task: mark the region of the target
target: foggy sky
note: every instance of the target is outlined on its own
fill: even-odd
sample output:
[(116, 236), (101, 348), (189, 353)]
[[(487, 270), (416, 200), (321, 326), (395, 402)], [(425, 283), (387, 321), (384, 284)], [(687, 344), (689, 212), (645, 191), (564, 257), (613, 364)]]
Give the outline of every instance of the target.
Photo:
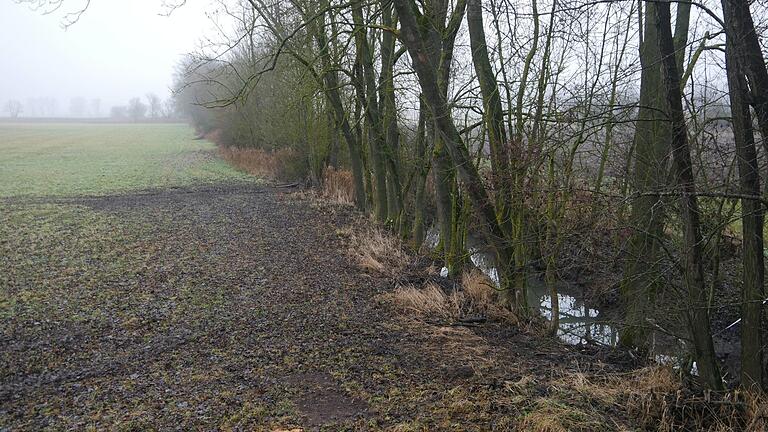
[[(164, 11), (161, 0), (92, 0), (90, 6), (77, 23), (65, 30), (61, 26), (65, 12), (82, 8), (83, 0), (66, 0), (61, 11), (46, 16), (12, 0), (0, 0), (0, 101), (0, 106), (4, 107), (7, 100), (17, 99), (23, 103), (29, 98), (58, 98), (58, 115), (66, 116), (71, 98), (101, 99), (101, 115), (107, 115), (111, 106), (124, 104), (132, 97), (152, 92), (164, 99), (168, 96), (175, 66), (183, 54), (194, 50), (211, 26), (205, 15), (207, 0), (190, 0), (169, 17), (158, 15)], [(0, 117), (8, 114), (0, 108)]]

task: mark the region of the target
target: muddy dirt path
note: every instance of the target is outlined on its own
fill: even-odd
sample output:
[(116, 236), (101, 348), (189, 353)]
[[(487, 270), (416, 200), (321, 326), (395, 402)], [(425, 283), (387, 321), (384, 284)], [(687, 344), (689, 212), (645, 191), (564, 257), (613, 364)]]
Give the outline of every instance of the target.
[[(193, 187), (107, 197), (5, 202), (19, 214), (40, 206), (75, 208), (91, 222), (72, 219), (9, 216), (6, 222), (19, 224), (2, 244), (5, 289), (14, 296), (15, 306), (0, 319), (0, 430), (292, 430), (524, 430), (537, 416), (576, 416), (584, 430), (616, 430), (628, 421), (620, 408), (570, 388), (574, 379), (612, 373), (621, 369), (604, 356), (493, 325), (471, 328), (426, 324), (398, 315), (376, 297), (392, 288), (392, 281), (362, 272), (347, 255), (349, 227), (360, 223), (349, 208), (322, 204), (275, 189), (249, 184), (231, 184), (212, 187)], [(45, 223), (47, 234), (35, 234), (37, 223)]]

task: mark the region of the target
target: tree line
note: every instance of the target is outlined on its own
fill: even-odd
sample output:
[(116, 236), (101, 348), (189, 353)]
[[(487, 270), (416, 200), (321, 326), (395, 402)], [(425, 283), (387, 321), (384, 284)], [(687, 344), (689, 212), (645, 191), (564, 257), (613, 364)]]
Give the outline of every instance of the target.
[(126, 105), (113, 106), (110, 110), (110, 118), (118, 120), (129, 120), (135, 122), (147, 119), (159, 120), (160, 119), (172, 119), (177, 117), (176, 101), (172, 98), (163, 100), (157, 95), (153, 93), (147, 93), (145, 97), (145, 103), (141, 98), (137, 97), (131, 98)]
[[(108, 114), (111, 119), (138, 121), (144, 119), (170, 119), (178, 117), (175, 98), (168, 98), (164, 100), (154, 93), (147, 93), (143, 99), (138, 97), (131, 98), (126, 105), (111, 106)], [(41, 97), (39, 98), (27, 98), (24, 103), (17, 99), (9, 99), (3, 106), (3, 110), (9, 117), (14, 119), (22, 117), (39, 118), (54, 118), (62, 115), (57, 98), (49, 97)], [(70, 118), (97, 118), (104, 117), (107, 115), (102, 108), (102, 98), (87, 99), (83, 97), (75, 97), (70, 99), (65, 115)]]
[[(600, 271), (596, 267), (617, 268), (614, 286), (621, 298), (620, 345), (647, 352), (657, 331), (674, 333), (685, 342), (702, 386), (719, 390), (725, 387), (713, 337), (713, 315), (722, 308), (738, 307), (740, 320), (740, 385), (750, 389), (765, 388), (764, 224), (768, 112), (768, 76), (763, 51), (764, 5), (740, 0), (714, 2), (523, 0), (288, 0), (220, 0), (213, 16), (221, 33), (209, 36), (210, 45), (184, 59), (175, 78), (176, 103), (202, 133), (218, 131), (220, 145), (269, 150), (291, 149), (308, 180), (319, 185), (328, 166), (351, 171), (354, 205), (418, 249), (433, 225), (440, 238), (434, 251), (454, 277), (471, 265), (468, 238), (478, 235), (495, 260), (502, 303), (523, 318), (534, 313), (528, 292), (531, 275), (541, 275), (549, 287), (553, 308), (550, 333), (558, 331), (558, 280), (575, 271)], [(722, 293), (730, 289), (739, 291), (737, 305), (725, 304)], [(735, 243), (734, 270), (725, 272), (728, 250)]]

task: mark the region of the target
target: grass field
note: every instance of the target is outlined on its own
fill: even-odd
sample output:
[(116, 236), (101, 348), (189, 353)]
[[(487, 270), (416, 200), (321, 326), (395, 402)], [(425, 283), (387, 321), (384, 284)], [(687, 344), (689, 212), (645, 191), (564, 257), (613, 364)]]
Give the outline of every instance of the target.
[(62, 123), (0, 123), (0, 197), (41, 196), (100, 195), (140, 189), (177, 186), (252, 178), (240, 173), (215, 156), (213, 145), (206, 141), (194, 140), (193, 130), (182, 124), (84, 124)]

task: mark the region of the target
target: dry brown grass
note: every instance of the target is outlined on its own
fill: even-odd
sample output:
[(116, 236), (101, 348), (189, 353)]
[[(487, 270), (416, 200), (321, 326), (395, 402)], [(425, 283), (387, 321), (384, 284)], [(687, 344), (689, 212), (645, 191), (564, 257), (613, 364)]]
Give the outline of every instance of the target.
[(565, 371), (551, 382), (550, 388), (560, 394), (567, 394), (571, 400), (581, 399), (587, 402), (596, 400), (610, 406), (619, 406), (641, 395), (652, 394), (672, 394), (681, 389), (680, 379), (670, 367), (656, 365), (635, 370), (629, 373), (609, 374), (604, 375), (569, 371)]
[(525, 390), (531, 385), (526, 376), (517, 383), (510, 383), (510, 390), (527, 396), (523, 415), (517, 421), (516, 430), (547, 432), (574, 431), (601, 431), (628, 430), (619, 423), (605, 423), (612, 415), (606, 415), (605, 410), (611, 407), (617, 411), (629, 411), (632, 416), (642, 423), (644, 430), (656, 430), (656, 426), (662, 424), (661, 419), (649, 416), (645, 419), (638, 419), (637, 413), (628, 408), (633, 402), (632, 395), (661, 394), (673, 394), (682, 387), (680, 381), (671, 368), (664, 366), (654, 366), (640, 369), (627, 373), (611, 373), (601, 374), (593, 372), (584, 373), (564, 370), (557, 371), (551, 381), (546, 382), (548, 391), (546, 396), (538, 396)]
[(407, 253), (402, 243), (395, 236), (391, 235), (380, 228), (372, 228), (361, 233), (353, 233), (351, 236), (352, 247), (350, 252), (361, 267), (366, 270), (392, 277), (397, 277), (412, 260), (411, 256)]
[(344, 204), (354, 204), (354, 186), (351, 171), (341, 169), (337, 170), (331, 167), (324, 169), (321, 193), (323, 197), (335, 203)]
[(456, 289), (448, 293), (434, 283), (428, 283), (421, 287), (409, 285), (399, 287), (393, 292), (387, 295), (387, 299), (401, 312), (424, 319), (435, 318), (457, 321), (468, 318), (484, 318), (495, 321), (516, 322), (512, 313), (499, 305), (498, 294), (490, 280), (479, 271), (470, 271), (463, 275), (460, 289)]
[(672, 393), (678, 391), (681, 387), (681, 383), (678, 375), (671, 367), (662, 365), (654, 365), (637, 370), (632, 373), (629, 383), (623, 380), (615, 384), (620, 385), (625, 384), (625, 390), (646, 393)]
[(768, 430), (768, 397), (764, 394), (752, 392), (748, 392), (742, 395), (746, 406), (747, 418), (746, 431), (764, 431)]
[(428, 283), (423, 287), (418, 287), (411, 285), (399, 287), (392, 293), (388, 297), (398, 310), (406, 314), (422, 318), (433, 318), (458, 319), (461, 309), (455, 292), (449, 295), (444, 292), (442, 288), (432, 283)]
[(260, 149), (246, 149), (230, 147), (219, 147), (219, 153), (222, 158), (237, 169), (260, 178), (276, 180), (290, 180), (289, 168), (294, 162), (296, 155), (294, 151), (289, 149), (282, 149), (275, 151), (267, 151)]
[[(574, 431), (618, 431), (643, 430), (667, 432), (676, 431), (745, 431), (754, 432), (767, 430), (768, 404), (765, 397), (749, 393), (737, 392), (715, 395), (692, 393), (682, 382), (678, 373), (669, 366), (654, 365), (624, 373), (616, 372), (575, 371), (553, 367), (549, 380), (525, 375), (517, 381), (506, 382), (505, 393), (492, 395), (496, 407), (504, 406), (519, 414), (509, 416), (509, 423), (497, 429), (504, 430), (547, 432)], [(456, 321), (463, 317), (485, 314), (491, 316), (497, 303), (496, 292), (480, 274), (467, 273), (462, 279), (462, 289), (448, 292), (432, 282), (422, 286), (404, 285), (383, 297), (404, 314), (429, 320)], [(465, 327), (442, 326), (436, 328), (434, 337), (440, 353), (466, 356), (465, 363), (481, 370), (488, 348), (481, 338)], [(443, 401), (444, 409), (459, 418), (467, 418), (468, 413), (483, 412), (483, 397), (477, 398), (470, 393), (450, 395)], [(540, 392), (543, 385), (548, 390), (544, 393)]]
[(599, 418), (584, 410), (571, 404), (551, 398), (546, 398), (542, 397), (535, 400), (530, 411), (523, 416), (519, 424), (517, 429), (522, 431), (539, 432), (566, 432), (579, 430), (580, 431), (598, 431), (610, 429)]
[[(567, 372), (551, 382), (550, 389), (559, 401), (581, 401), (580, 406), (587, 407), (594, 401), (600, 401), (602, 406), (613, 406), (624, 410), (642, 429), (662, 432), (683, 431), (704, 431), (709, 432), (740, 431), (755, 432), (768, 430), (768, 400), (764, 395), (741, 391), (733, 391), (725, 393), (693, 393), (683, 385), (678, 375), (671, 367), (656, 365), (635, 370), (629, 373), (601, 375)], [(552, 405), (548, 403), (541, 406), (537, 403), (525, 420), (526, 430), (554, 431), (561, 430), (585, 430), (585, 425), (579, 423), (580, 415), (560, 413), (553, 424)], [(565, 420), (570, 423), (563, 429), (558, 429)], [(589, 414), (586, 409), (582, 407), (583, 414)]]
[(652, 427), (660, 432), (685, 431), (692, 430), (710, 432), (740, 431), (751, 432), (763, 432), (768, 430), (768, 400), (765, 395), (739, 390), (723, 393), (711, 393), (707, 392), (695, 394), (681, 390), (673, 393), (636, 393), (626, 402), (630, 412), (646, 428)]

